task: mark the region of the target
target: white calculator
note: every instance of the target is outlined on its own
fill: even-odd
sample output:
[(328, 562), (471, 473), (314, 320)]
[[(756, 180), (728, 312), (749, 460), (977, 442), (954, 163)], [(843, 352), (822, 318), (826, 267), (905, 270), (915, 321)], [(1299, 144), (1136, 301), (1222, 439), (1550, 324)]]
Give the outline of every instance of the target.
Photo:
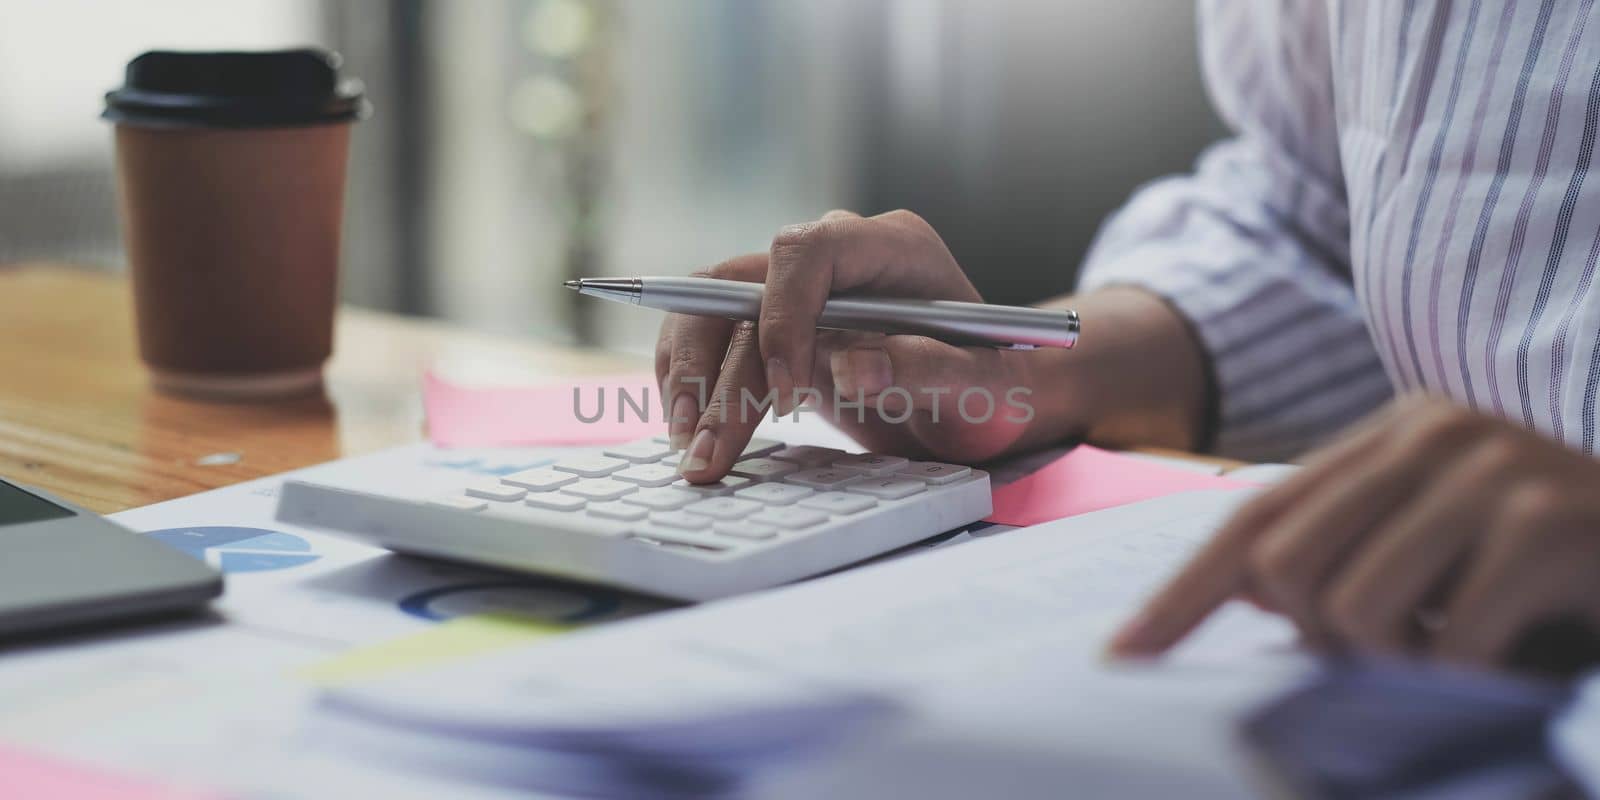
[(753, 439), (727, 477), (715, 484), (690, 485), (675, 472), (679, 455), (660, 438), (538, 459), (504, 475), (473, 475), (435, 462), (400, 475), (287, 480), (281, 492), (277, 516), (282, 522), (336, 532), (397, 551), (599, 583), (684, 600), (707, 600), (774, 586), (839, 568), (981, 520), (992, 512), (989, 474), (966, 466)]

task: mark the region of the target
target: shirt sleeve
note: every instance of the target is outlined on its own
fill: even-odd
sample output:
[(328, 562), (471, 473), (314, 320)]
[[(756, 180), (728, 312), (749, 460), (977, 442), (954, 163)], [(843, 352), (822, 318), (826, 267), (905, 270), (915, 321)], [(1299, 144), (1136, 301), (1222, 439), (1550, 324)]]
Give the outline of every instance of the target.
[(1213, 101), (1235, 135), (1204, 152), (1193, 174), (1161, 179), (1141, 188), (1101, 229), (1084, 265), (1081, 289), (1132, 284), (1160, 295), (1186, 317), (1209, 357), (1217, 402), (1213, 446), (1219, 453), (1254, 460), (1282, 459), (1312, 446), (1388, 399), (1393, 391), (1354, 296), (1350, 267), (1349, 223), (1335, 123), (1328, 13), (1323, 3), (1299, 0), (1278, 3), (1202, 0), (1200, 14), (1202, 63)]

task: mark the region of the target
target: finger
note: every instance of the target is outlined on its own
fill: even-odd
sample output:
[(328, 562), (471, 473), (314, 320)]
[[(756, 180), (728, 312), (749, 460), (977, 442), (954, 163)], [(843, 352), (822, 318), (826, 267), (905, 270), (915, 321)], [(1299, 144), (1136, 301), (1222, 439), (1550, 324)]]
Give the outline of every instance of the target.
[(1246, 557), (1251, 544), (1270, 524), (1312, 492), (1329, 476), (1353, 468), (1381, 443), (1389, 418), (1388, 412), (1379, 412), (1352, 435), (1313, 456), (1294, 476), (1245, 504), (1177, 574), (1171, 579), (1114, 636), (1108, 647), (1110, 655), (1122, 657), (1153, 656), (1165, 651), (1199, 625), (1212, 612), (1237, 593), (1248, 590)]
[(885, 293), (903, 296), (919, 296), (929, 282), (913, 279), (926, 250), (928, 238), (937, 239), (930, 231), (915, 229), (893, 212), (870, 219), (841, 214), (811, 223), (786, 227), (777, 234), (771, 245), (759, 329), (759, 339), (768, 383), (779, 391), (779, 414), (788, 413), (803, 366), (813, 363), (816, 320), (829, 295), (860, 288), (888, 289)]
[[(657, 369), (664, 406), (667, 410), (669, 440), (672, 447), (681, 450), (689, 446), (697, 422), (705, 408), (727, 352), (735, 325), (734, 321), (720, 318), (670, 314), (663, 324), (664, 357), (658, 344)], [(760, 281), (765, 271), (765, 254), (751, 254), (724, 262), (697, 274), (729, 280)]]
[(717, 381), (706, 407), (699, 420), (691, 443), (679, 463), (679, 472), (692, 483), (703, 483), (721, 480), (742, 453), (756, 427), (766, 415), (768, 395), (762, 372), (754, 322), (739, 322), (736, 327)]
[(1339, 638), (1357, 648), (1388, 653), (1403, 653), (1416, 645), (1416, 614), (1449, 583), (1450, 570), (1469, 552), (1484, 532), (1490, 497), (1502, 489), (1517, 467), (1516, 453), (1497, 442), (1475, 448), (1446, 471), (1429, 492), (1379, 527), (1330, 588), (1321, 604), (1321, 613)]
[(1494, 521), (1492, 529), (1448, 605), (1444, 625), (1429, 649), (1434, 656), (1459, 663), (1487, 666), (1497, 665), (1509, 654), (1519, 635), (1538, 623), (1565, 610), (1587, 607), (1592, 589), (1594, 563), (1589, 559), (1571, 557), (1577, 537), (1587, 534), (1586, 528), (1560, 516), (1560, 498), (1557, 492), (1542, 484), (1529, 484), (1513, 490)]
[(697, 422), (708, 402), (734, 331), (735, 321), (717, 318), (674, 315), (667, 321), (673, 328), (667, 374), (661, 385), (662, 398), (667, 398), (669, 446), (680, 450), (688, 447)]
[(821, 220), (825, 221), (837, 219), (858, 219), (862, 216), (850, 210), (834, 209), (822, 215)]

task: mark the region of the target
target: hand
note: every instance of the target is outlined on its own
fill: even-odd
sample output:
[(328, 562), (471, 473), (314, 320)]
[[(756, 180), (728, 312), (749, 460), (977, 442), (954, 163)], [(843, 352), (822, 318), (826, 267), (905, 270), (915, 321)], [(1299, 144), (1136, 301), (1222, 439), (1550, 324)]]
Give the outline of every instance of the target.
[(1113, 654), (1155, 655), (1174, 645), (1230, 597), (1245, 596), (1292, 619), (1309, 643), (1319, 648), (1431, 657), (1480, 666), (1505, 665), (1522, 638), (1549, 621), (1575, 621), (1600, 629), (1600, 463), (1511, 423), (1470, 412), (1437, 399), (1411, 398), (1380, 412), (1354, 435), (1319, 454), (1302, 472), (1244, 506), (1201, 552), (1113, 639)]
[[(1059, 354), (955, 346), (924, 337), (817, 331), (814, 324), (828, 296), (842, 294), (982, 302), (981, 298), (935, 231), (915, 213), (896, 211), (869, 218), (835, 210), (816, 222), (786, 227), (776, 235), (769, 251), (728, 260), (696, 275), (766, 283), (759, 324), (673, 314), (665, 320), (656, 352), (656, 374), (669, 408), (669, 433), (674, 447), (686, 449), (679, 468), (690, 481), (709, 482), (725, 475), (765, 414), (747, 406), (740, 390), (757, 399), (772, 395), (777, 413), (786, 415), (808, 396), (825, 416), (870, 449), (967, 462), (983, 461), (1017, 446), (1030, 431), (1038, 431), (1007, 398), (1027, 403), (1038, 365)], [(987, 421), (966, 421), (957, 408), (961, 392), (973, 387), (986, 390), (996, 405)], [(968, 418), (976, 420), (987, 410), (980, 397), (972, 398)], [(845, 402), (864, 401), (864, 410), (835, 408), (835, 389)]]

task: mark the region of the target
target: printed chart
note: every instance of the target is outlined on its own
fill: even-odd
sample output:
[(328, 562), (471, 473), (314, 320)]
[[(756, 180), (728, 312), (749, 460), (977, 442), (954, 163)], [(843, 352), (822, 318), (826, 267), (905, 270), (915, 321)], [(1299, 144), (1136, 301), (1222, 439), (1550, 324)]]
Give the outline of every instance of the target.
[(263, 572), (293, 568), (317, 561), (320, 557), (306, 540), (296, 535), (261, 528), (226, 526), (204, 526), (151, 531), (147, 535), (208, 563), (225, 573)]

